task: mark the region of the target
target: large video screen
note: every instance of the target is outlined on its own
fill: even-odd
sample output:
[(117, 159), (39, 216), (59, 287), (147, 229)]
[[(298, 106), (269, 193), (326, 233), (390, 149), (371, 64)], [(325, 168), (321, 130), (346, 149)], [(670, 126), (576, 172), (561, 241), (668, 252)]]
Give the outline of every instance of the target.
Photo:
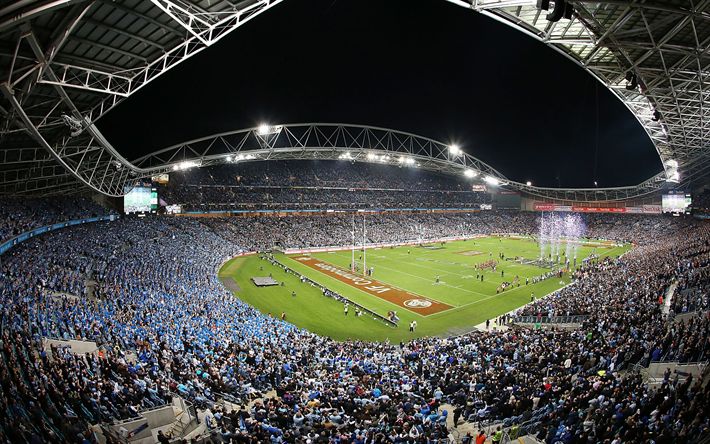
[(691, 195), (683, 193), (677, 193), (675, 194), (664, 194), (662, 197), (662, 211), (665, 213), (686, 213), (690, 211), (690, 207), (692, 202)]
[(136, 186), (129, 189), (124, 196), (124, 211), (126, 214), (135, 213), (144, 213), (156, 211), (158, 206), (158, 195), (156, 189), (148, 186)]

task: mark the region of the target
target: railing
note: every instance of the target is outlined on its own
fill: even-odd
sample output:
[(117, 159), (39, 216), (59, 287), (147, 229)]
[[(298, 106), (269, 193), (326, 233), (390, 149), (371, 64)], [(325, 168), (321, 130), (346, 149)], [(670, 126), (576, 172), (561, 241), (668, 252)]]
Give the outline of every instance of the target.
[(538, 323), (543, 324), (581, 324), (591, 316), (587, 315), (554, 316), (539, 316), (531, 315), (529, 316), (518, 316), (513, 318), (513, 323), (526, 324), (534, 324)]

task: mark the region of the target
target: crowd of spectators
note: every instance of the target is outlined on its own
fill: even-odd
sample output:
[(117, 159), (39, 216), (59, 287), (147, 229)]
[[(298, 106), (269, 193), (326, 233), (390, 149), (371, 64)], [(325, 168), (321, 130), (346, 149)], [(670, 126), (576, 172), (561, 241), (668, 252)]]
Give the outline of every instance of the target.
[(693, 193), (692, 198), (692, 204), (693, 212), (699, 214), (710, 215), (710, 189), (706, 189), (701, 192), (697, 193)]
[(341, 161), (273, 161), (271, 162), (255, 162), (220, 165), (207, 168), (190, 169), (171, 174), (170, 179), (171, 184), (266, 186), (303, 186), (390, 189), (461, 191), (470, 190), (470, 180), (406, 167), (394, 168), (390, 165)]
[[(242, 409), (212, 415), (208, 420), (222, 442), (310, 442), (315, 443), (446, 442), (448, 415), (459, 421), (536, 421), (539, 437), (550, 443), (625, 442), (688, 443), (709, 432), (710, 389), (693, 378), (668, 377), (658, 388), (650, 388), (631, 367), (656, 356), (684, 360), (703, 360), (710, 335), (707, 315), (679, 324), (663, 316), (659, 300), (674, 281), (692, 289), (707, 283), (702, 278), (710, 251), (710, 225), (682, 218), (638, 217), (624, 227), (623, 216), (596, 216), (587, 220), (587, 228), (598, 237), (633, 240), (637, 247), (621, 258), (596, 261), (577, 271), (572, 285), (533, 311), (579, 311), (591, 315), (581, 329), (565, 331), (515, 328), (504, 331), (475, 332), (452, 338), (423, 338), (400, 344), (332, 341), (263, 314), (233, 296), (216, 278), (216, 268), (225, 260), (241, 252), (280, 245), (285, 248), (350, 243), (352, 222), (348, 216), (325, 217), (192, 219), (167, 217), (131, 218), (73, 227), (34, 238), (5, 253), (0, 264), (0, 341), (0, 440), (8, 442), (94, 442), (88, 425), (132, 417), (141, 409), (160, 405), (176, 393), (203, 409), (218, 412), (217, 393), (227, 393), (244, 401)], [(476, 213), (369, 215), (368, 242), (412, 240), (487, 233), (535, 233), (536, 216), (528, 213), (484, 212)], [(94, 341), (102, 347), (98, 355), (80, 357), (60, 348), (46, 352), (40, 341), (45, 337)], [(246, 401), (275, 390), (275, 396), (247, 406)]]
[(167, 204), (178, 204), (186, 211), (232, 210), (262, 208), (408, 208), (478, 208), (480, 203), (490, 203), (490, 195), (482, 191), (473, 191), (470, 181), (404, 167), (400, 169), (385, 165), (331, 161), (284, 161), (225, 165), (183, 171), (171, 174), (169, 183), (160, 189), (161, 196)]
[(490, 202), (490, 195), (483, 192), (466, 191), (357, 189), (337, 188), (330, 189), (311, 187), (258, 187), (185, 185), (164, 194), (165, 203), (180, 205), (183, 211), (219, 211), (262, 209), (362, 209), (385, 208), (480, 208), (480, 204)]
[(51, 199), (40, 199), (6, 198), (0, 199), (0, 243), (27, 231), (40, 227), (76, 219), (109, 214), (109, 211), (89, 198), (72, 196), (70, 197), (58, 197)]

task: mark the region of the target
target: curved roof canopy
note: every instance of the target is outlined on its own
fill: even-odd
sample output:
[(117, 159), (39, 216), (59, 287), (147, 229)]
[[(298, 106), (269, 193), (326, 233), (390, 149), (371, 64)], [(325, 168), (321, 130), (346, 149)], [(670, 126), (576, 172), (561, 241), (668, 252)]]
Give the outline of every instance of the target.
[[(0, 194), (50, 194), (77, 190), (79, 183), (108, 195), (120, 196), (126, 183), (157, 171), (123, 159), (93, 124), (116, 105), (182, 61), (203, 50), (246, 22), (284, 0), (89, 0), (20, 0), (0, 8), (0, 119)], [(666, 170), (638, 186), (625, 187), (627, 197), (644, 194), (668, 180), (690, 183), (707, 175), (710, 165), (710, 156), (704, 143), (706, 127), (704, 78), (710, 70), (707, 52), (710, 41), (710, 1), (565, 0), (446, 0), (497, 19), (539, 39), (580, 64), (615, 93), (637, 117), (656, 146)], [(537, 189), (536, 194), (556, 197), (569, 190)]]

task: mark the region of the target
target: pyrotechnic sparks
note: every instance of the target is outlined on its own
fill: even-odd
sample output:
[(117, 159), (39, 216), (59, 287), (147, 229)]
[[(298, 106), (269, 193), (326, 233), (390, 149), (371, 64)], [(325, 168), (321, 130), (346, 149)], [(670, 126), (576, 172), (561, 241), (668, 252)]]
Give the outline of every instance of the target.
[[(576, 263), (578, 247), (586, 229), (584, 222), (578, 214), (566, 214), (564, 217), (554, 213), (546, 214), (543, 213), (540, 218), (539, 240), (540, 254), (540, 261), (559, 264), (560, 262), (568, 264), (572, 261)], [(564, 246), (564, 253), (562, 249)]]

